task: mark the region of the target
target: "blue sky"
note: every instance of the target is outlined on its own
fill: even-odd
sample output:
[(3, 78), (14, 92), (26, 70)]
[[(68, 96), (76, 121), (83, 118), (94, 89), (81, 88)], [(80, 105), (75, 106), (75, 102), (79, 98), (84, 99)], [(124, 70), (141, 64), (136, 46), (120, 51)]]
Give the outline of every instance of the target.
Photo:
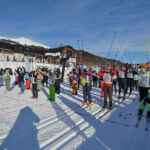
[[(0, 36), (10, 37), (12, 38), (25, 37), (37, 42), (47, 45), (51, 47), (57, 47), (61, 44), (66, 45), (70, 45), (77, 49), (78, 49), (78, 45), (77, 40), (84, 41), (83, 46), (86, 51), (90, 51), (86, 48), (92, 49), (97, 55), (107, 57), (111, 42), (115, 31), (117, 32), (114, 41), (111, 52), (109, 58), (117, 58), (125, 62), (140, 62), (144, 50), (146, 45), (146, 38), (145, 31), (148, 38), (150, 35), (150, 0), (0, 0)], [(143, 62), (148, 61), (150, 58), (147, 51), (147, 55), (143, 60)], [(120, 49), (124, 47), (123, 53), (120, 52), (119, 47)], [(81, 48), (81, 41), (80, 46)]]

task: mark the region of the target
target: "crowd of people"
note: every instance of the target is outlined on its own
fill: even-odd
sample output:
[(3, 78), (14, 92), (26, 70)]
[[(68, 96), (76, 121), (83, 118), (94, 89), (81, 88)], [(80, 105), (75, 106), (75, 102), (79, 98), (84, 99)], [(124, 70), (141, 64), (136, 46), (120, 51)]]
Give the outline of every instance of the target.
[[(104, 100), (104, 104), (103, 108), (106, 109), (108, 104), (107, 103), (107, 98), (109, 98), (109, 105), (108, 109), (112, 110), (113, 102), (113, 91), (116, 95), (118, 91), (118, 99), (124, 100), (132, 94), (133, 90), (139, 91), (139, 116), (142, 115), (145, 106), (147, 105), (147, 116), (150, 117), (150, 61), (146, 64), (142, 64), (139, 68), (133, 68), (127, 64), (122, 66), (118, 68), (114, 65), (112, 68), (111, 66), (101, 67), (101, 71), (97, 72), (91, 68), (87, 69), (86, 68), (82, 69), (78, 66), (71, 71), (68, 75), (68, 80), (72, 89), (72, 95), (77, 95), (81, 85), (83, 89), (83, 106), (86, 105), (90, 107), (93, 105), (91, 93), (92, 87), (97, 87), (101, 88), (100, 98)], [(49, 88), (49, 100), (56, 101), (56, 93), (59, 94), (60, 92), (60, 80), (61, 74), (60, 69), (53, 69), (55, 70), (43, 68), (43, 69), (38, 68), (35, 70), (27, 73), (25, 67), (18, 67), (14, 72), (14, 74), (10, 68), (0, 69), (0, 75), (3, 75), (5, 82), (6, 91), (9, 91), (10, 87), (10, 83), (11, 75), (15, 74), (15, 84), (19, 86), (20, 90), (19, 94), (23, 94), (25, 89), (32, 89), (32, 94), (33, 92), (32, 98), (38, 98), (38, 92), (45, 86)]]
[[(84, 100), (83, 105), (86, 105), (88, 102), (88, 106), (91, 106), (92, 104), (91, 91), (92, 87), (97, 87), (98, 85), (101, 89), (100, 98), (104, 98), (104, 104), (103, 108), (106, 109), (107, 107), (107, 97), (109, 97), (109, 107), (108, 109), (112, 110), (112, 103), (113, 99), (112, 97), (113, 91), (116, 95), (118, 90), (118, 99), (120, 99), (124, 100), (129, 96), (132, 94), (133, 90), (139, 92), (139, 111), (138, 115), (141, 116), (143, 112), (145, 106), (147, 105), (147, 116), (150, 117), (150, 62), (146, 63), (148, 64), (143, 64), (138, 68), (133, 68), (133, 67), (128, 65), (128, 64), (124, 65), (119, 68), (118, 69), (115, 65), (112, 67), (110, 66), (102, 67), (100, 71), (96, 73), (96, 70), (92, 70), (92, 68), (88, 69), (84, 69), (78, 68), (75, 69), (70, 72), (69, 77), (70, 84), (72, 87), (72, 94), (73, 94), (77, 95), (77, 91), (80, 87), (80, 83), (82, 84), (83, 88), (83, 98)], [(121, 98), (121, 94), (123, 95)]]
[(55, 93), (59, 94), (60, 92), (60, 78), (61, 72), (60, 74), (60, 69), (51, 70), (51, 69), (44, 68), (42, 69), (38, 68), (34, 71), (28, 72), (25, 71), (27, 70), (23, 67), (18, 67), (14, 72), (14, 74), (10, 68), (2, 69), (0, 70), (0, 74), (4, 76), (3, 77), (5, 81), (6, 92), (7, 92), (11, 89), (10, 88), (11, 75), (15, 74), (15, 79), (14, 83), (20, 87), (20, 92), (17, 94), (23, 94), (26, 88), (27, 89), (31, 89), (32, 87), (32, 91), (33, 95), (32, 98), (38, 98), (38, 92), (44, 87), (49, 87), (50, 93), (49, 100), (53, 100), (53, 102), (56, 98), (55, 97)]

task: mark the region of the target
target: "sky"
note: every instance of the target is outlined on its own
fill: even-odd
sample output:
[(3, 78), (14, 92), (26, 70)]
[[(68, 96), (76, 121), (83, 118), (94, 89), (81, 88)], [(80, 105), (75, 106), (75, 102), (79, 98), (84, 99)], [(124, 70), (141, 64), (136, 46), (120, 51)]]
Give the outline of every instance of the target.
[[(146, 61), (150, 60), (150, 56), (148, 52), (148, 46), (144, 58), (142, 58), (146, 46), (149, 40), (150, 34), (150, 0), (0, 0), (0, 36), (15, 38), (23, 37), (28, 38), (34, 41), (54, 48), (59, 46), (61, 44), (66, 45), (70, 45), (76, 49), (82, 49), (82, 40), (83, 42), (83, 48), (84, 50), (103, 57), (108, 57), (112, 59), (117, 59), (124, 62), (133, 63), (147, 62)], [(88, 49), (89, 47), (92, 51)]]

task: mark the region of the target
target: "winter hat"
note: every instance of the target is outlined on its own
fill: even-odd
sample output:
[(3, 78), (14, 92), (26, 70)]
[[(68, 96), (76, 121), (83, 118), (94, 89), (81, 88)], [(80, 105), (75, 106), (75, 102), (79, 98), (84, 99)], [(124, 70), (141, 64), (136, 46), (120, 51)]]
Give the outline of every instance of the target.
[(111, 66), (107, 66), (106, 69), (107, 70), (111, 70)]
[(142, 64), (141, 67), (147, 70), (147, 64)]

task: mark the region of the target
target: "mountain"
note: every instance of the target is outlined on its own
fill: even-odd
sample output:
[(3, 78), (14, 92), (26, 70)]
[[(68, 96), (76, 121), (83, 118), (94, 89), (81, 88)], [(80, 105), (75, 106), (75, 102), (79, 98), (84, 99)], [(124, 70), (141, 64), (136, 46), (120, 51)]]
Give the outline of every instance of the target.
[(16, 42), (22, 45), (34, 46), (46, 48), (51, 48), (49, 47), (44, 45), (33, 41), (24, 37), (16, 38), (12, 38), (0, 37), (0, 39), (8, 40), (11, 41)]
[(119, 67), (125, 63), (122, 63), (122, 62), (112, 59), (110, 59), (99, 56), (97, 56), (88, 52), (82, 50), (78, 51), (80, 50), (76, 50), (77, 54), (77, 63), (79, 64), (83, 64), (89, 67), (92, 66), (98, 68), (96, 67), (110, 65), (110, 66), (117, 65), (115, 66)]

